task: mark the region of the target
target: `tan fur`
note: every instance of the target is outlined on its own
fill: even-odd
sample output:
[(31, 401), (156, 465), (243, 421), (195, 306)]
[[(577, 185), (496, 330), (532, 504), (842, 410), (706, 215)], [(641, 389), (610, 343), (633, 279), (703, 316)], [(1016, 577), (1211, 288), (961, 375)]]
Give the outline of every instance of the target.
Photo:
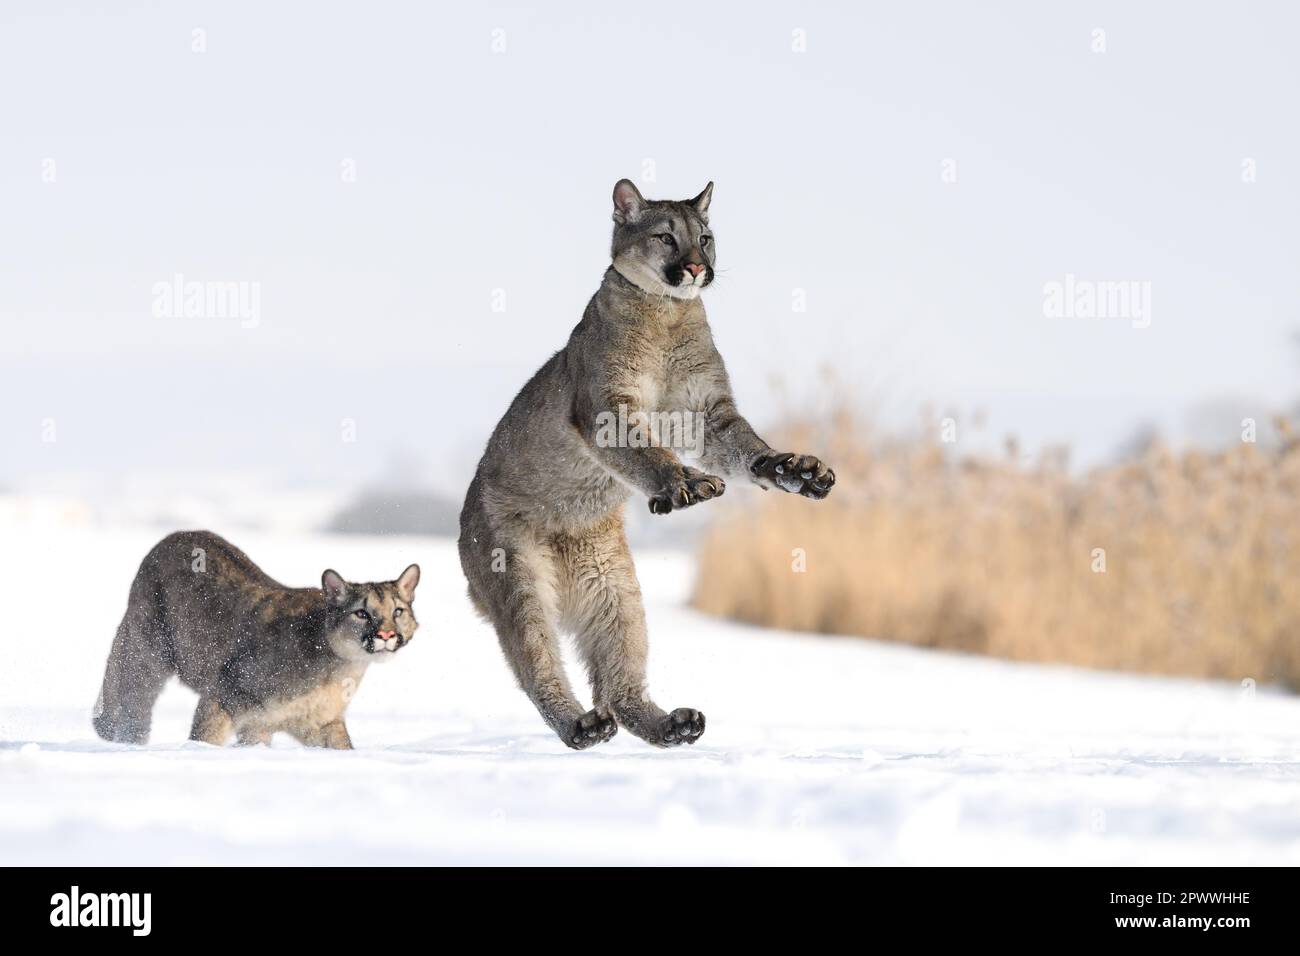
[(322, 575), (322, 588), (287, 588), (268, 577), (242, 551), (209, 532), (181, 532), (164, 538), (144, 559), (132, 587), (128, 607), (110, 651), (93, 725), (108, 740), (139, 743), (148, 739), (152, 707), (167, 680), (174, 675), (200, 694), (190, 738), (219, 746), (235, 737), (241, 745), (268, 743), (275, 732), (285, 731), (309, 746), (348, 748), (352, 744), (342, 719), (370, 663), (389, 660), (412, 640), (418, 626), (411, 605), (419, 578), (419, 566), (411, 565), (396, 581), (350, 585), (331, 569)]
[[(611, 737), (619, 724), (661, 747), (695, 742), (704, 731), (704, 714), (687, 707), (667, 713), (653, 702), (646, 686), (647, 632), (639, 584), (623, 530), (623, 507), (629, 498), (642, 494), (655, 514), (665, 514), (719, 496), (733, 477), (820, 499), (835, 481), (832, 471), (814, 457), (776, 454), (737, 412), (725, 369), (714, 343), (698, 291), (712, 279), (713, 243), (707, 224), (712, 185), (688, 202), (647, 202), (628, 180), (615, 186), (613, 262), (564, 349), (551, 358), (521, 390), (492, 435), (467, 494), (461, 517), (460, 555), (474, 606), (493, 624), (517, 682), (564, 743), (578, 750)], [(678, 447), (602, 439), (598, 422), (621, 411), (648, 415), (655, 437), (657, 415), (703, 418), (702, 446)], [(584, 712), (565, 678), (556, 634), (573, 632), (592, 686), (595, 708)], [(695, 455), (699, 468), (684, 464), (681, 454)]]
[(354, 671), (337, 674), (329, 681), (298, 696), (278, 702), (241, 716), (234, 721), (234, 729), (241, 742), (266, 742), (275, 731), (287, 732), (305, 744), (319, 746), (330, 746), (320, 742), (324, 728), (336, 725), (343, 728), (343, 716), (364, 675), (364, 667), (358, 667)]

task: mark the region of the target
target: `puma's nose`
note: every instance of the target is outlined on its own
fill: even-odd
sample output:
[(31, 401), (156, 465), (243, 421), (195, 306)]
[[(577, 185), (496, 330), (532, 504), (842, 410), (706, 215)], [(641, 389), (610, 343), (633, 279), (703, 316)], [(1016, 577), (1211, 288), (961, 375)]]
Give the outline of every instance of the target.
[(378, 631), (378, 636), (382, 639), (387, 640), (395, 636), (396, 632), (395, 630), (384, 631)]
[(703, 272), (705, 268), (704, 264), (698, 263), (688, 263), (683, 264), (684, 268), (694, 277), (698, 277), (699, 274)]

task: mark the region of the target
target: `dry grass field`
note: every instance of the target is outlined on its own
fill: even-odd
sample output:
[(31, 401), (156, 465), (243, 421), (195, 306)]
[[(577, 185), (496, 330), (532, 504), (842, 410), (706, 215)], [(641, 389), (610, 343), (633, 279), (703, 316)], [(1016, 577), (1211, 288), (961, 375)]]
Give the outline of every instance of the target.
[(1010, 658), (1152, 673), (1228, 678), (1300, 688), (1300, 445), (1279, 422), (1284, 438), (1275, 450), (1244, 442), (1226, 452), (1175, 454), (1157, 445), (1134, 460), (1074, 476), (1060, 454), (1027, 464), (1012, 446), (1004, 458), (962, 457), (959, 443), (925, 442), (880, 441), (848, 413), (831, 428), (787, 428), (776, 445), (816, 451), (833, 464), (839, 479), (835, 494), (820, 504), (774, 492), (723, 499), (725, 509), (702, 543), (694, 605), (707, 612), (765, 626), (871, 637)]

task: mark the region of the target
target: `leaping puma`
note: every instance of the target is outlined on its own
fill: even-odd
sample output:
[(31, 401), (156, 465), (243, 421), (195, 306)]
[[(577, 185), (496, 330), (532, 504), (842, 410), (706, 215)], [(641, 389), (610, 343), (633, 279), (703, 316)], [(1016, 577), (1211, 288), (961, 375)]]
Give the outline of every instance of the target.
[[(715, 245), (708, 217), (713, 184), (688, 201), (646, 201), (632, 182), (622, 179), (614, 188), (612, 263), (568, 341), (525, 385), (494, 430), (468, 491), (460, 521), (459, 549), (473, 604), (494, 626), (518, 683), (566, 745), (580, 750), (613, 737), (619, 724), (656, 746), (695, 743), (705, 730), (705, 714), (686, 706), (666, 713), (651, 699), (646, 684), (647, 633), (639, 585), (624, 533), (623, 505), (635, 493), (646, 495), (651, 512), (663, 515), (723, 495), (726, 480), (738, 478), (815, 499), (825, 498), (835, 483), (835, 473), (815, 456), (775, 452), (737, 411), (722, 358), (715, 348), (700, 294), (714, 279)], [(703, 441), (691, 450), (700, 468), (684, 465), (673, 445), (649, 427), (655, 441), (611, 441), (603, 423), (618, 414), (644, 421), (662, 420), (662, 412), (703, 415)], [(576, 699), (564, 673), (556, 635), (560, 629), (573, 631), (592, 686), (595, 707), (587, 711)]]

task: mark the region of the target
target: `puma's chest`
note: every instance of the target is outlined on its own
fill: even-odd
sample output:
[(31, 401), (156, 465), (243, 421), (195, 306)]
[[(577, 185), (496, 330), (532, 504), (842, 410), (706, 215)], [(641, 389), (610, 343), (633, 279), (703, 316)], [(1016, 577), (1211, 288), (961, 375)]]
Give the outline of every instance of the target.
[(680, 411), (700, 407), (701, 399), (712, 390), (715, 374), (694, 341), (690, 338), (678, 341), (671, 339), (656, 343), (654, 348), (646, 348), (622, 370), (621, 390), (629, 397), (633, 408), (648, 411)]

